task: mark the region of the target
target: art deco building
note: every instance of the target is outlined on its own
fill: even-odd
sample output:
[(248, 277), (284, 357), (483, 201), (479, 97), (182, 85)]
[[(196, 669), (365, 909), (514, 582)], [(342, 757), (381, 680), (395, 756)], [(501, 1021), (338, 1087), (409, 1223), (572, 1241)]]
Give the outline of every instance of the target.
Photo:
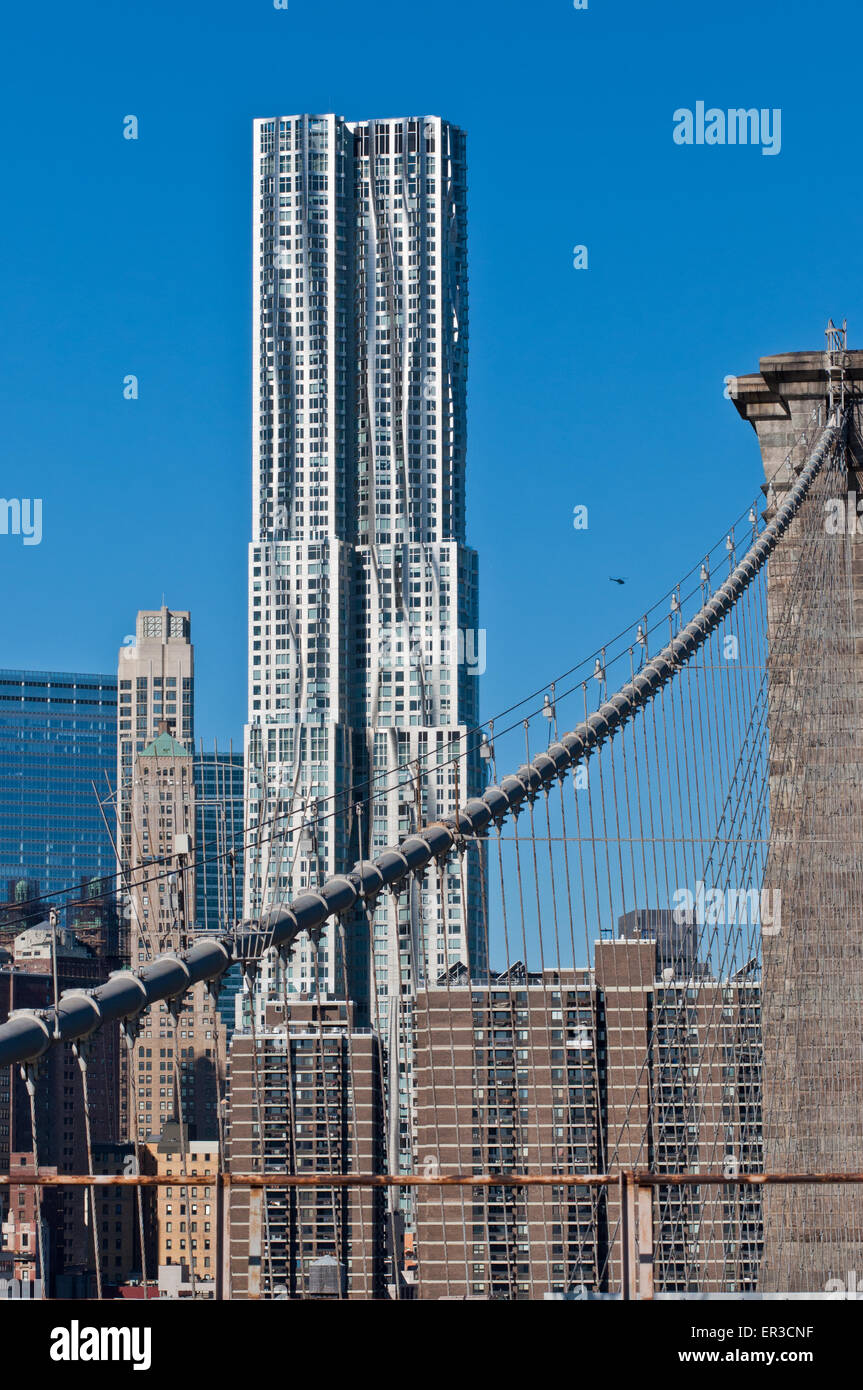
[[(193, 755), (168, 732), (164, 716), (158, 734), (138, 755), (133, 766), (130, 802), (130, 858), (128, 876), (131, 909), (130, 930), (132, 964), (138, 968), (164, 951), (183, 949), (193, 933), (196, 902), (196, 799)], [(198, 984), (179, 1000), (175, 1010), (161, 1002), (146, 1013), (134, 1044), (131, 1074), (127, 1076), (124, 1115), (136, 1111), (138, 1136), (159, 1135), (167, 1123), (183, 1123), (194, 1140), (218, 1138), (218, 1079), (224, 1068), (224, 1028), (207, 987)]]
[(137, 614), (135, 635), (124, 643), (119, 652), (116, 767), (118, 846), (121, 867), (128, 864), (132, 848), (131, 795), (135, 758), (156, 735), (163, 721), (168, 732), (190, 749), (194, 746), (194, 654), (190, 639), (190, 614), (186, 611), (173, 611), (164, 606), (158, 610), (144, 610)]

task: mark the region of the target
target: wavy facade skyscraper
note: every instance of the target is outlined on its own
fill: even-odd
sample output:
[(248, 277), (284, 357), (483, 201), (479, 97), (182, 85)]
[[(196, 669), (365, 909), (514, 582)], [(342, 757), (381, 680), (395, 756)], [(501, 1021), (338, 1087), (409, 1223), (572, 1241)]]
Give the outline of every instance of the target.
[[(483, 784), (477, 740), (458, 764), (478, 715), (478, 676), (484, 663), (484, 641), (478, 625), (477, 556), (465, 543), (466, 384), (468, 332), (465, 135), (438, 116), (350, 122), (333, 115), (257, 119), (254, 128), (253, 329), (253, 528), (249, 572), (250, 595), (247, 784), (250, 837), (245, 879), (245, 912), (251, 919), (385, 847), (421, 822), (445, 816)], [(372, 918), (347, 924), (345, 962), (329, 930), (316, 946), (304, 940), (288, 962), (268, 961), (259, 974), (261, 1000), (273, 992), (351, 994), (361, 1020), (378, 1024), (385, 1036), (405, 1024), (418, 978), (434, 978), (460, 960), (481, 968), (485, 958), (480, 860), (473, 850), (460, 868), (446, 868), (396, 899), (382, 894)]]

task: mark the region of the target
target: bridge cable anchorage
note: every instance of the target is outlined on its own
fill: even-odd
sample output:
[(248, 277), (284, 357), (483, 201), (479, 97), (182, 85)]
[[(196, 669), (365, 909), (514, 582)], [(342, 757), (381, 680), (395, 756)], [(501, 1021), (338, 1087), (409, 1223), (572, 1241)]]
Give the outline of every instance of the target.
[[(461, 840), (482, 840), (491, 824), (499, 825), (539, 791), (547, 791), (560, 775), (577, 767), (653, 699), (720, 625), (766, 563), (795, 518), (823, 464), (844, 436), (845, 412), (835, 408), (809, 456), (775, 513), (721, 586), (654, 657), (646, 659), (637, 673), (575, 728), (477, 797), (470, 798), (456, 814), (430, 823), (372, 859), (361, 859), (349, 873), (333, 875), (319, 889), (298, 894), (284, 909), (270, 911), (263, 923), (246, 923), (230, 932), (201, 939), (185, 950), (162, 953), (137, 971), (115, 971), (104, 984), (61, 1001), (57, 1009), (15, 1010), (0, 1028), (0, 1066), (33, 1063), (60, 1041), (72, 1042), (91, 1033), (94, 1007), (98, 1012), (100, 1025), (136, 1016), (144, 1006), (185, 994), (194, 984), (218, 979), (232, 966), (267, 948), (291, 946), (300, 932), (314, 929), (360, 902), (372, 900), (383, 888), (402, 883), (457, 848)], [(605, 679), (604, 665), (598, 658), (594, 676), (602, 689)]]

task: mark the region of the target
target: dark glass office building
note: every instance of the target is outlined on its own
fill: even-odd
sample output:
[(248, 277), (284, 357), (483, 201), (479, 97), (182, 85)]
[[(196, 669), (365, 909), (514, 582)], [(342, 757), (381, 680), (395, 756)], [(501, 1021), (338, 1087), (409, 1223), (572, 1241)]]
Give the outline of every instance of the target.
[[(195, 760), (197, 887), (197, 926), (199, 930), (221, 931), (232, 924), (242, 916), (244, 802), (243, 797), (243, 752), (200, 749)], [(230, 1032), (234, 1024), (234, 998), (241, 988), (241, 971), (235, 966), (225, 977), (219, 1001), (219, 1012)], [(228, 852), (233, 845), (235, 853), (233, 865)]]
[[(199, 930), (222, 931), (242, 915), (243, 765), (243, 753), (200, 749), (195, 755), (196, 851), (199, 865), (197, 875), (197, 926)], [(228, 853), (232, 846), (236, 847), (236, 894), (230, 859)]]
[[(117, 680), (115, 675), (13, 670), (0, 670), (0, 922), (7, 916), (5, 905), (68, 888), (74, 897), (82, 881), (115, 875), (115, 855), (98, 800), (105, 802), (105, 814), (113, 832), (113, 808), (108, 799), (115, 779), (117, 739)], [(63, 898), (46, 900), (44, 916), (51, 901), (62, 903)]]

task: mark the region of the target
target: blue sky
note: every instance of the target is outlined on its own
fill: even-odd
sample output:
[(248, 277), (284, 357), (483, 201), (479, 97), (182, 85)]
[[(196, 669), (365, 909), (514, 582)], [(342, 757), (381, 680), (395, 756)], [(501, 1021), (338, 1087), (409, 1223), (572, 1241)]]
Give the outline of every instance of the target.
[[(253, 116), (333, 110), (352, 118), (437, 113), (467, 128), (469, 169), (470, 342), (468, 534), (481, 556), (481, 621), (488, 633), (482, 709), (489, 716), (589, 653), (673, 584), (755, 493), (761, 474), (755, 435), (722, 394), (725, 374), (754, 370), (761, 354), (822, 347), (826, 318), (848, 316), (850, 346), (863, 342), (859, 262), (863, 228), (855, 88), (841, 76), (842, 57), (863, 38), (860, 5), (838, 0), (826, 25), (810, 3), (730, 0), (720, 6), (599, 0), (576, 12), (570, 1), (410, 4), (293, 0), (280, 12), (267, 0), (71, 7), (51, 1), (6, 19), (0, 70), (0, 149), (5, 197), (0, 229), (2, 494), (43, 499), (43, 543), (0, 535), (0, 583), (3, 595), (2, 666), (110, 671), (138, 608), (168, 603), (192, 609), (198, 676), (198, 734), (239, 740), (245, 716), (246, 549), (250, 525), (250, 127)], [(681, 147), (672, 141), (673, 112), (704, 99), (709, 106), (782, 108), (782, 153), (766, 158), (757, 148)], [(589, 505), (589, 530), (573, 531), (573, 506)], [(138, 142), (122, 139), (124, 115), (139, 117)], [(123, 400), (125, 374), (139, 376), (140, 399)], [(574, 245), (588, 245), (589, 269), (572, 269)]]

